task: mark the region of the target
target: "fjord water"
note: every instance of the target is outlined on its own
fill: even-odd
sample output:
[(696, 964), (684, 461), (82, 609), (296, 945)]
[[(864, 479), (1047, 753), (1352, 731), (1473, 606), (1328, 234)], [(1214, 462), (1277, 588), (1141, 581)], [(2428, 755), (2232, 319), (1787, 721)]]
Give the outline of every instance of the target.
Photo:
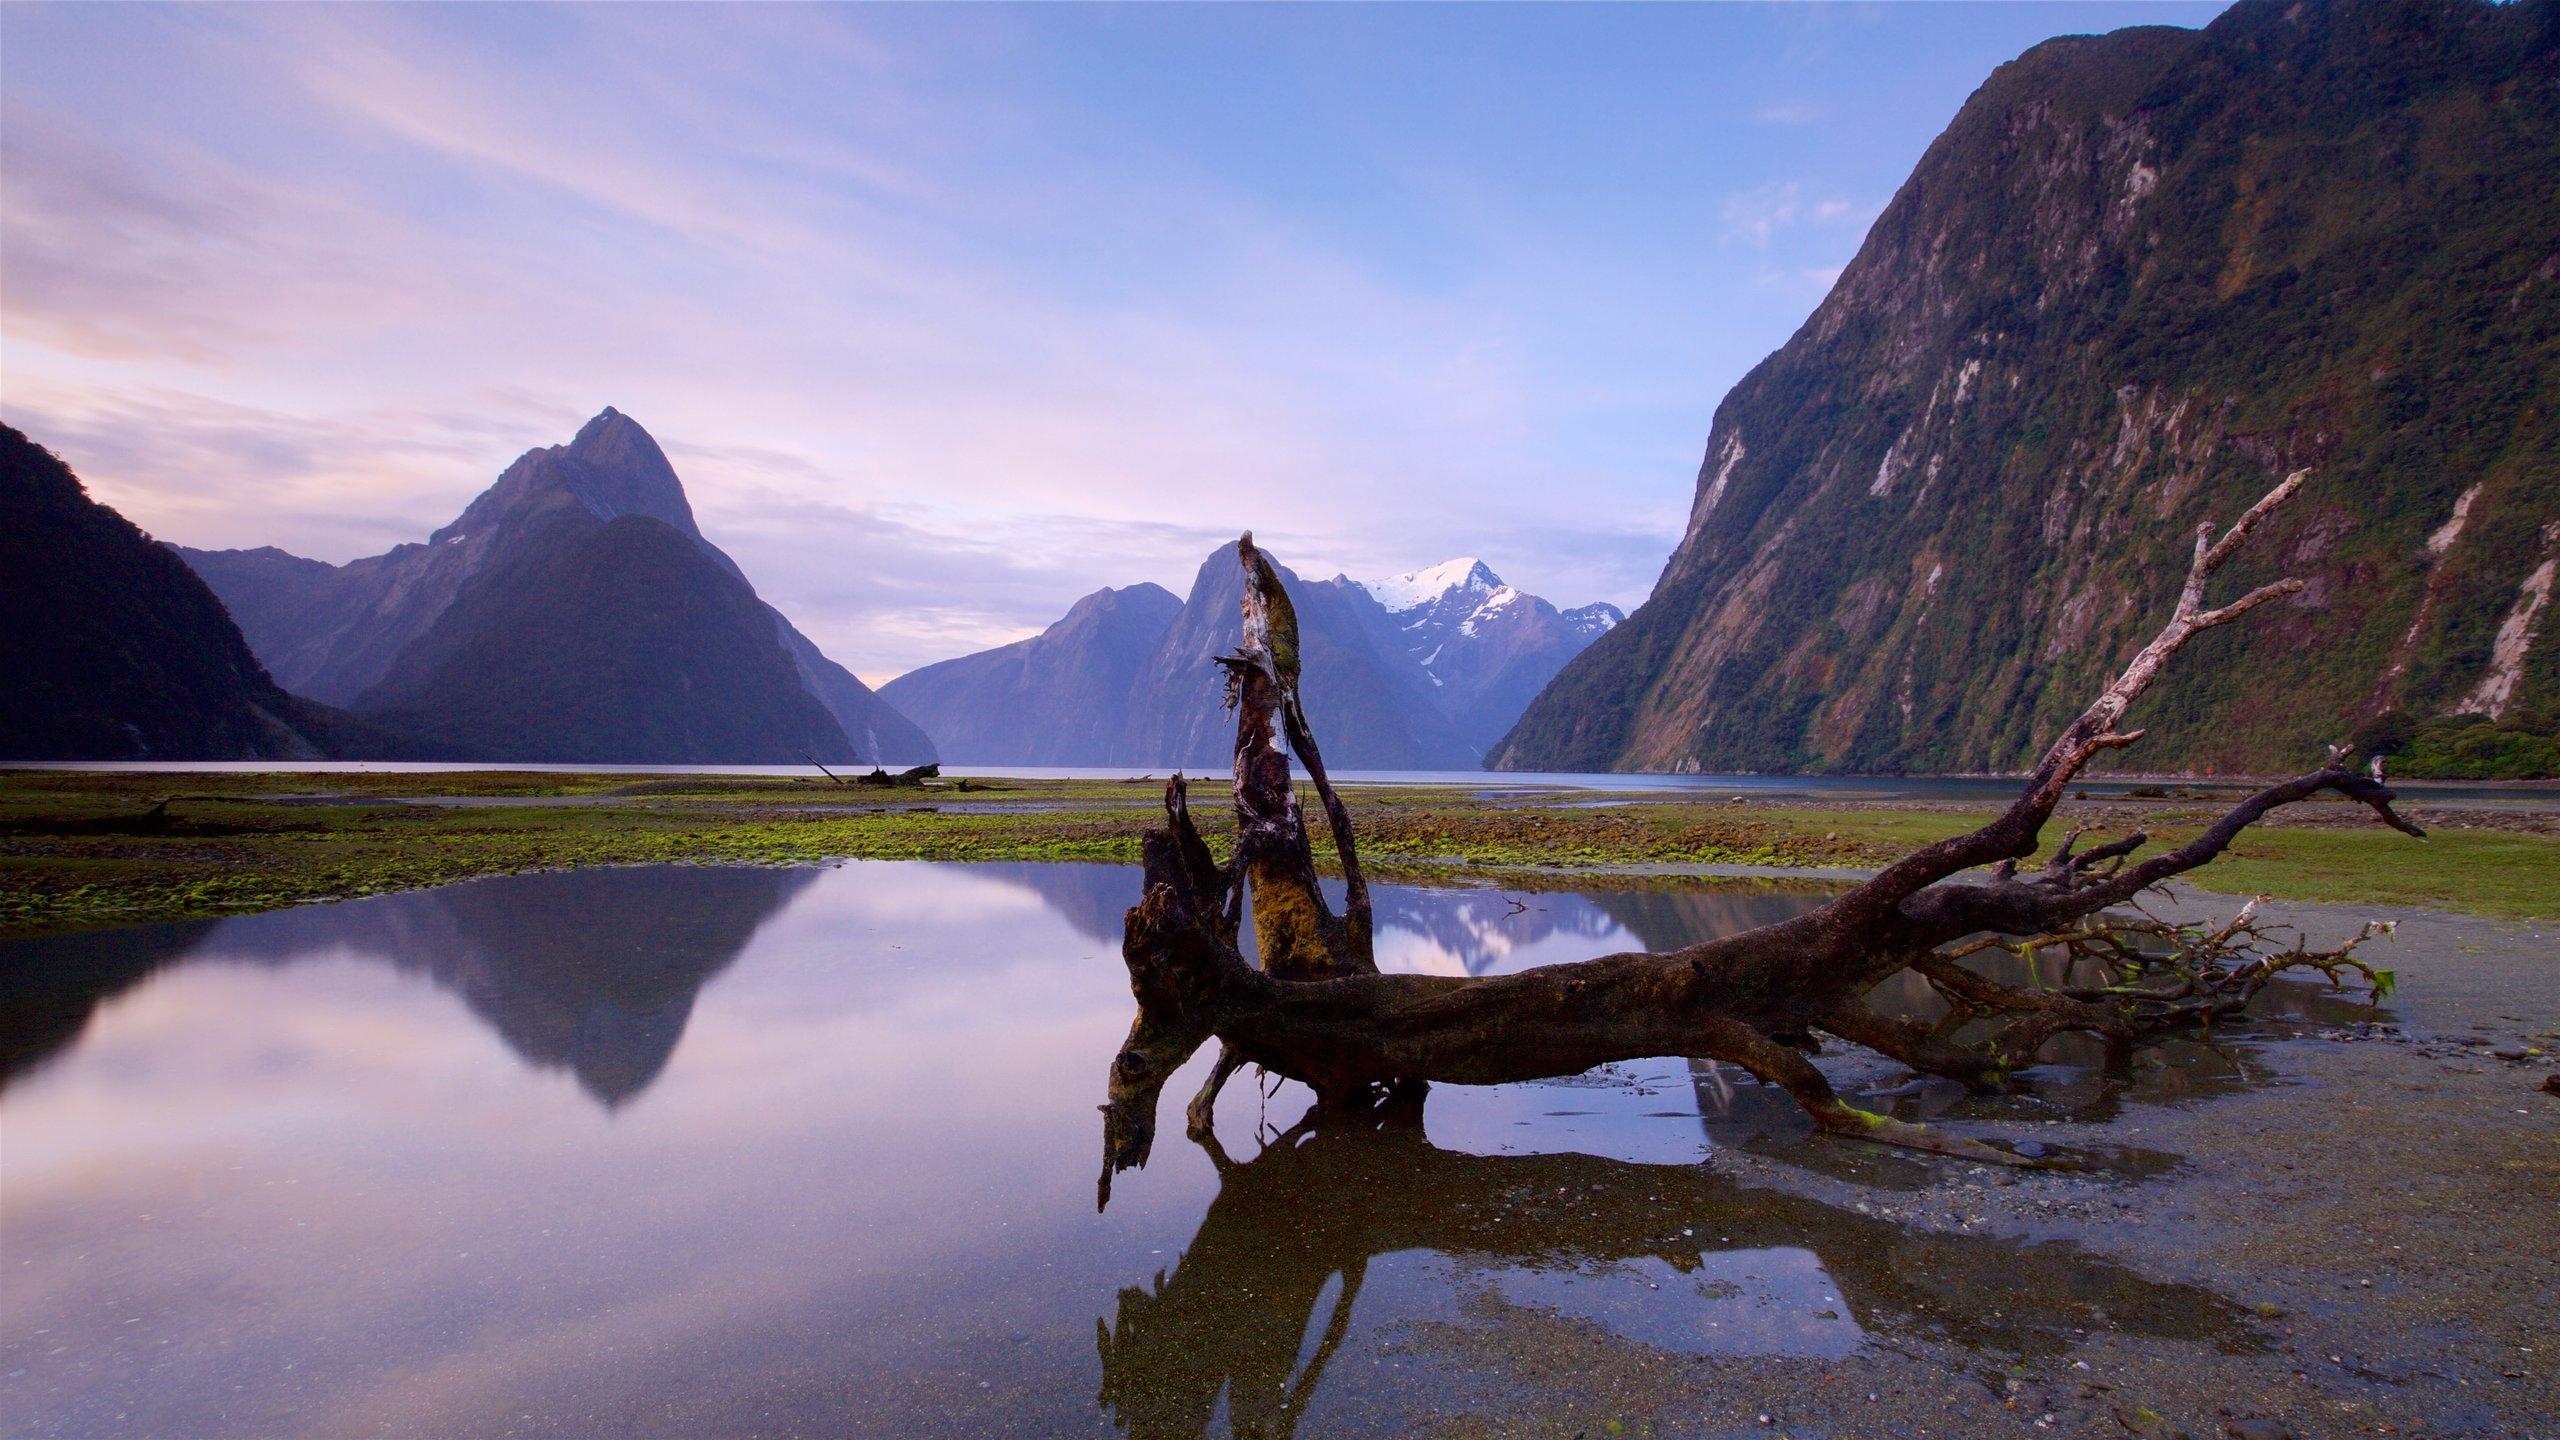
[[(1984, 775), (1675, 774), (1640, 772), (1566, 772), (1349, 769), (1331, 772), (1337, 783), (1473, 787), (1489, 793), (1517, 791), (1589, 791), (1670, 799), (1746, 796), (1765, 800), (2006, 801), (2018, 793), (2019, 776)], [(393, 761), (152, 761), (12, 761), (7, 768), (98, 772), (315, 775), (485, 772), (654, 775), (722, 775), (774, 779), (811, 778), (810, 767), (791, 765), (638, 765)], [(2409, 801), (2497, 805), (2560, 802), (2560, 786), (2547, 782), (2393, 780), (2393, 789)], [(945, 778), (1118, 781), (1162, 778), (1182, 766), (940, 766)], [(2092, 795), (2115, 796), (2164, 784), (2158, 778), (2097, 776), (2080, 778), (2074, 789)], [(2183, 777), (2164, 782), (2237, 799), (2262, 783), (2245, 779)]]
[[(2211, 1296), (2143, 1281), (2068, 1247), (1903, 1232), (1863, 1211), (1740, 1184), (1699, 1163), (1717, 1144), (1800, 1149), (1800, 1121), (1705, 1068), (1669, 1060), (1551, 1084), (1435, 1092), (1426, 1131), (1269, 1138), (1303, 1109), (1303, 1094), (1229, 1087), (1218, 1158), (1169, 1131), (1096, 1213), (1101, 1078), (1132, 1011), (1116, 940), (1137, 876), (1122, 866), (854, 863), (832, 868), (652, 867), (532, 875), (231, 919), (0, 945), (1, 1417), (11, 1435), (1136, 1434), (1382, 1431), (1531, 1382), (1478, 1344), (1633, 1346), (1676, 1355), (1835, 1357), (1901, 1331), (2008, 1355), (2055, 1353), (2093, 1324), (2208, 1339), (2229, 1321)], [(1479, 973), (1690, 940), (1794, 914), (1817, 897), (1762, 889), (1591, 896), (1384, 888), (1382, 955), (1390, 968)], [(1168, 1091), (1173, 1128), (1200, 1066)]]

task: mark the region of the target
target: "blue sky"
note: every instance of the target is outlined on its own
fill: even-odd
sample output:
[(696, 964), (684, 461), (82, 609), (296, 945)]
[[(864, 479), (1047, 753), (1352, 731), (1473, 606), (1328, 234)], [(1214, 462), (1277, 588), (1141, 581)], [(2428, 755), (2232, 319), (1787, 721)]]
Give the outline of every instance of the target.
[(2044, 37), (2146, 23), (2201, 25), (2219, 4), (1942, 4), (1619, 6), (7, 6), (0, 23), (0, 415), (64, 455), (103, 498), (161, 537), (203, 546), (275, 545), (335, 562), (425, 537), (526, 448), (560, 441), (607, 403), (649, 425), (683, 473), (707, 533), (830, 652), (871, 679), (1033, 632), (1090, 589), (1150, 578), (1180, 591), (1209, 547), (1248, 526), (1300, 571), (1378, 576), (1469, 553), (1559, 604), (1642, 599), (1679, 531), (1716, 401), (1803, 320), (1921, 152), (1991, 69)]

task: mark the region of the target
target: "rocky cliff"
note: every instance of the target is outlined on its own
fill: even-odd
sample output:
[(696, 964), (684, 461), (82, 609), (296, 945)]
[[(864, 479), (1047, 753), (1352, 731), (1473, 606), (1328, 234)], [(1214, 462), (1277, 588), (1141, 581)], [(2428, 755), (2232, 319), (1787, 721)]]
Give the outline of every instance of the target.
[(2152, 728), (2137, 764), (2205, 770), (2297, 770), (2326, 740), (2394, 716), (2471, 715), (2546, 727), (2560, 703), (2560, 660), (2546, 614), (2560, 543), (2560, 5), (2551, 0), (2345, 0), (2331, 5), (2245, 0), (2201, 32), (2151, 27), (2048, 42), (1994, 73), (1929, 150), (1808, 323), (1729, 393), (1715, 415), (1686, 531), (1647, 603), (1560, 674), (1491, 757), (1498, 767), (1558, 769), (1940, 771), (2019, 767), (2165, 614), (2196, 522), (2231, 517), (2292, 467), (2315, 474), (2234, 588), (2282, 571), (2309, 581), (2301, 596), (2200, 647), (2134, 719)]

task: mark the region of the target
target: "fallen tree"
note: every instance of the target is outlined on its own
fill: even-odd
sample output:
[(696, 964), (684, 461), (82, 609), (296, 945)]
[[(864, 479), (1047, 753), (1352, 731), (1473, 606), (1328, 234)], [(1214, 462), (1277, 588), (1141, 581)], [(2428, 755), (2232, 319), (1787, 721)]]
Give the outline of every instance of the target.
[[(1110, 1067), (1102, 1198), (1114, 1173), (1146, 1161), (1163, 1084), (1212, 1038), (1221, 1054), (1186, 1118), (1195, 1138), (1209, 1135), (1217, 1090), (1246, 1063), (1309, 1086), (1322, 1113), (1418, 1102), (1428, 1083), (1495, 1084), (1576, 1074), (1601, 1064), (1655, 1056), (1705, 1057), (1731, 1063), (1794, 1097), (1821, 1131), (2000, 1163), (2026, 1163), (2011, 1151), (1850, 1106), (1811, 1061), (1820, 1034), (1877, 1051), (1915, 1070), (1995, 1091), (2060, 1033), (2096, 1035), (2119, 1066), (2146, 1040), (2213, 1023), (2290, 969), (2361, 974), (2379, 993), (2390, 980), (2352, 954), (2376, 927), (2329, 951), (2285, 943), (2244, 912), (2230, 924), (2200, 930), (2108, 915), (2156, 885), (2209, 863), (2269, 810), (2328, 791), (2365, 804), (2399, 831), (2424, 834), (2395, 811), (2378, 762), (2359, 773), (2336, 746), (2323, 767), (2258, 790), (2183, 845), (2136, 860), (2150, 837), (2138, 832), (2082, 849), (2075, 833), (2038, 867), (2022, 870), (2072, 780), (2097, 756), (2141, 739), (2118, 726), (2172, 657), (2196, 637), (2302, 588), (2286, 578), (2209, 608), (2208, 583), (2307, 476), (2296, 471), (2218, 537), (2203, 525), (2170, 620), (2048, 749), (2012, 804), (1983, 827), (1918, 849), (1816, 910), (1781, 923), (1663, 953), (1628, 953), (1483, 978), (1380, 973), (1373, 959), (1371, 905), (1349, 813), (1330, 782), (1301, 702), (1295, 616), (1275, 570), (1246, 535), (1236, 549), (1246, 573), (1239, 652), (1220, 658), (1237, 724), (1233, 780), (1234, 850), (1221, 865), (1196, 827), (1180, 775), (1166, 789), (1166, 825), (1144, 836), (1144, 894), (1125, 916), (1124, 955), (1139, 1013)], [(1989, 945), (2068, 956), (2081, 983), (2035, 989), (1995, 981), (1962, 962)], [(1347, 888), (1340, 915), (1324, 899), (1288, 752), (1305, 764)], [(1864, 997), (1902, 970), (1916, 971), (1950, 1006), (1933, 1026), (1879, 1012)], [(1248, 895), (1261, 966), (1245, 961), (1237, 943)]]

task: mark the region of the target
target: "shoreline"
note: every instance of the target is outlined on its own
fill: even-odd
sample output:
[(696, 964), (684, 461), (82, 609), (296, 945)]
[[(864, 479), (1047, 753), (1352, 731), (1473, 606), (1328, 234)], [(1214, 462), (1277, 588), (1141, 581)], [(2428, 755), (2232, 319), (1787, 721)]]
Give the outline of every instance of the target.
[[(779, 780), (825, 778), (807, 765), (727, 765), (605, 764), (570, 762), (339, 760), (0, 760), (0, 777), (16, 773), (127, 775), (289, 775), (344, 776), (435, 774), (482, 775), (616, 776), (628, 779), (728, 777)], [(2018, 784), (2029, 772), (1951, 772), (1920, 774), (1736, 771), (1704, 773), (1658, 771), (1342, 770), (1332, 776), (1343, 786), (1499, 786), (1617, 793), (1619, 780), (1628, 794), (1708, 794), (1732, 785), (1762, 792), (1904, 786)], [(1122, 783), (1166, 779), (1177, 773), (1198, 777), (1223, 774), (1225, 766), (1024, 766), (945, 764), (938, 767), (944, 779)], [(2170, 785), (2218, 791), (2262, 788), (2290, 777), (2284, 774), (2108, 771), (2082, 774), (2074, 789)], [(2394, 777), (2388, 782), (2405, 794), (2432, 791), (2545, 799), (2560, 805), (2560, 777), (2529, 779)]]
[[(168, 772), (0, 768), (0, 935), (83, 930), (141, 921), (213, 917), (526, 871), (640, 863), (818, 863), (854, 859), (1135, 861), (1139, 834), (1159, 816), (1157, 782), (958, 776), (912, 789), (835, 785), (813, 777), (525, 770), (336, 773), (319, 783), (305, 771), (187, 772), (180, 791)], [(1806, 883), (1838, 882), (1976, 822), (2006, 796), (1807, 796), (1523, 790), (1488, 796), (1480, 784), (1363, 784), (1344, 787), (1359, 820), (1364, 862), (1378, 876), (1438, 884), (1641, 888), (1744, 879)], [(2432, 837), (2416, 842), (2367, 824), (2362, 807), (2308, 802), (2278, 811), (2190, 885), (2226, 894), (2412, 906), (2511, 919), (2560, 916), (2560, 800), (2413, 801), (2407, 806)], [(2121, 834), (2138, 827), (2167, 845), (2220, 812), (2213, 797), (2092, 795), (2068, 801), (2052, 829)]]

